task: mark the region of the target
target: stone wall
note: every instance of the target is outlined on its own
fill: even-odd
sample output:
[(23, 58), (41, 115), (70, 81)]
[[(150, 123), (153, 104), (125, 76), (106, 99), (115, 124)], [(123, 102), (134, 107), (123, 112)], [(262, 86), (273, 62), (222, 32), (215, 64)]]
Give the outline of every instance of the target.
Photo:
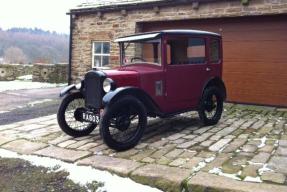
[(34, 64), (33, 71), (33, 77), (32, 81), (39, 82), (60, 83), (66, 83), (68, 78), (68, 65), (66, 64)]
[(38, 82), (60, 83), (66, 83), (68, 78), (68, 64), (36, 64), (32, 65), (12, 64), (0, 64), (0, 81), (12, 81), (17, 79), (17, 77), (27, 75), (32, 75), (33, 81)]
[(14, 64), (0, 64), (0, 81), (11, 81), (16, 79), (17, 77), (27, 75), (31, 75), (33, 70), (33, 65)]
[(115, 38), (141, 31), (139, 23), (143, 22), (158, 21), (187, 20), (186, 19), (214, 18), (225, 17), (240, 17), (254, 15), (264, 15), (287, 14), (287, 0), (251, 0), (248, 5), (243, 5), (240, 0), (236, 1), (224, 1), (204, 3), (200, 3), (198, 7), (194, 7), (192, 3), (188, 5), (180, 5), (169, 7), (159, 7), (159, 12), (154, 9), (144, 9), (128, 10), (127, 12), (119, 10), (117, 11), (104, 12), (101, 14), (94, 13), (78, 14), (73, 18), (72, 63), (72, 79), (74, 80), (79, 77), (82, 77), (86, 72), (92, 68), (92, 41), (110, 41), (111, 43), (110, 61), (111, 67), (119, 64), (119, 51), (118, 44), (113, 42)]

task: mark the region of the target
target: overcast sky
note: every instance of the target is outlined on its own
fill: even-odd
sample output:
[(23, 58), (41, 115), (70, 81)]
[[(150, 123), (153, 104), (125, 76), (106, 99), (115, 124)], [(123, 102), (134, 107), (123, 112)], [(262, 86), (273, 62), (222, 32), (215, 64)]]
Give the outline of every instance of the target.
[(61, 33), (69, 33), (69, 18), (66, 14), (70, 9), (83, 2), (86, 2), (86, 0), (0, 0), (0, 28), (5, 29), (15, 27), (40, 28), (46, 30), (55, 31)]

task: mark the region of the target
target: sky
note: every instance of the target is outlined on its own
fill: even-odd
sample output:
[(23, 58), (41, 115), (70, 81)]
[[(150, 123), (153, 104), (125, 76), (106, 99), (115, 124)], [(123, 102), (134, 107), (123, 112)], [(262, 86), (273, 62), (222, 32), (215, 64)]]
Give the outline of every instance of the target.
[(5, 29), (5, 30), (13, 27), (40, 28), (44, 30), (55, 31), (59, 33), (69, 33), (69, 16), (65, 14), (70, 11), (68, 10), (75, 7), (75, 6), (87, 1), (88, 0), (0, 0), (0, 28)]

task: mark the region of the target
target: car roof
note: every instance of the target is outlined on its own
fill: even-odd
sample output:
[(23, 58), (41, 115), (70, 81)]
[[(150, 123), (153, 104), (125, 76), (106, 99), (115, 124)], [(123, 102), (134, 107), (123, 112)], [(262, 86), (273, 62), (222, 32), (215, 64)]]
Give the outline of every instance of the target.
[(221, 35), (216, 33), (206, 31), (196, 30), (186, 30), (183, 29), (179, 30), (165, 30), (152, 32), (140, 33), (128, 36), (121, 37), (115, 40), (115, 42), (127, 42), (144, 40), (153, 39), (158, 37), (164, 34), (181, 35), (207, 35), (212, 36), (221, 37)]

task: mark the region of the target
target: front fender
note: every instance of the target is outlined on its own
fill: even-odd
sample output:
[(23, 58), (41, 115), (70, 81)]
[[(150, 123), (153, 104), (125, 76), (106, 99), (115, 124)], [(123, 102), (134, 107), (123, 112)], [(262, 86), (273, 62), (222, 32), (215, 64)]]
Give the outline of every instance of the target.
[(73, 84), (71, 85), (70, 85), (64, 88), (60, 91), (60, 97), (63, 97), (64, 96), (72, 90), (76, 90), (76, 86), (77, 85)]
[(122, 87), (118, 88), (114, 90), (109, 92), (104, 96), (102, 101), (103, 103), (103, 105), (104, 107), (108, 105), (114, 101), (117, 99), (115, 98), (119, 98), (119, 96), (124, 94), (125, 92), (126, 94), (129, 89), (132, 89), (132, 87)]
[(117, 100), (121, 97), (126, 95), (130, 95), (135, 97), (141, 101), (145, 106), (149, 112), (159, 112), (160, 110), (158, 106), (150, 96), (144, 91), (136, 87), (121, 87), (119, 88), (118, 88), (113, 91), (111, 91), (104, 96), (102, 101), (103, 106), (105, 107), (111, 104)]

